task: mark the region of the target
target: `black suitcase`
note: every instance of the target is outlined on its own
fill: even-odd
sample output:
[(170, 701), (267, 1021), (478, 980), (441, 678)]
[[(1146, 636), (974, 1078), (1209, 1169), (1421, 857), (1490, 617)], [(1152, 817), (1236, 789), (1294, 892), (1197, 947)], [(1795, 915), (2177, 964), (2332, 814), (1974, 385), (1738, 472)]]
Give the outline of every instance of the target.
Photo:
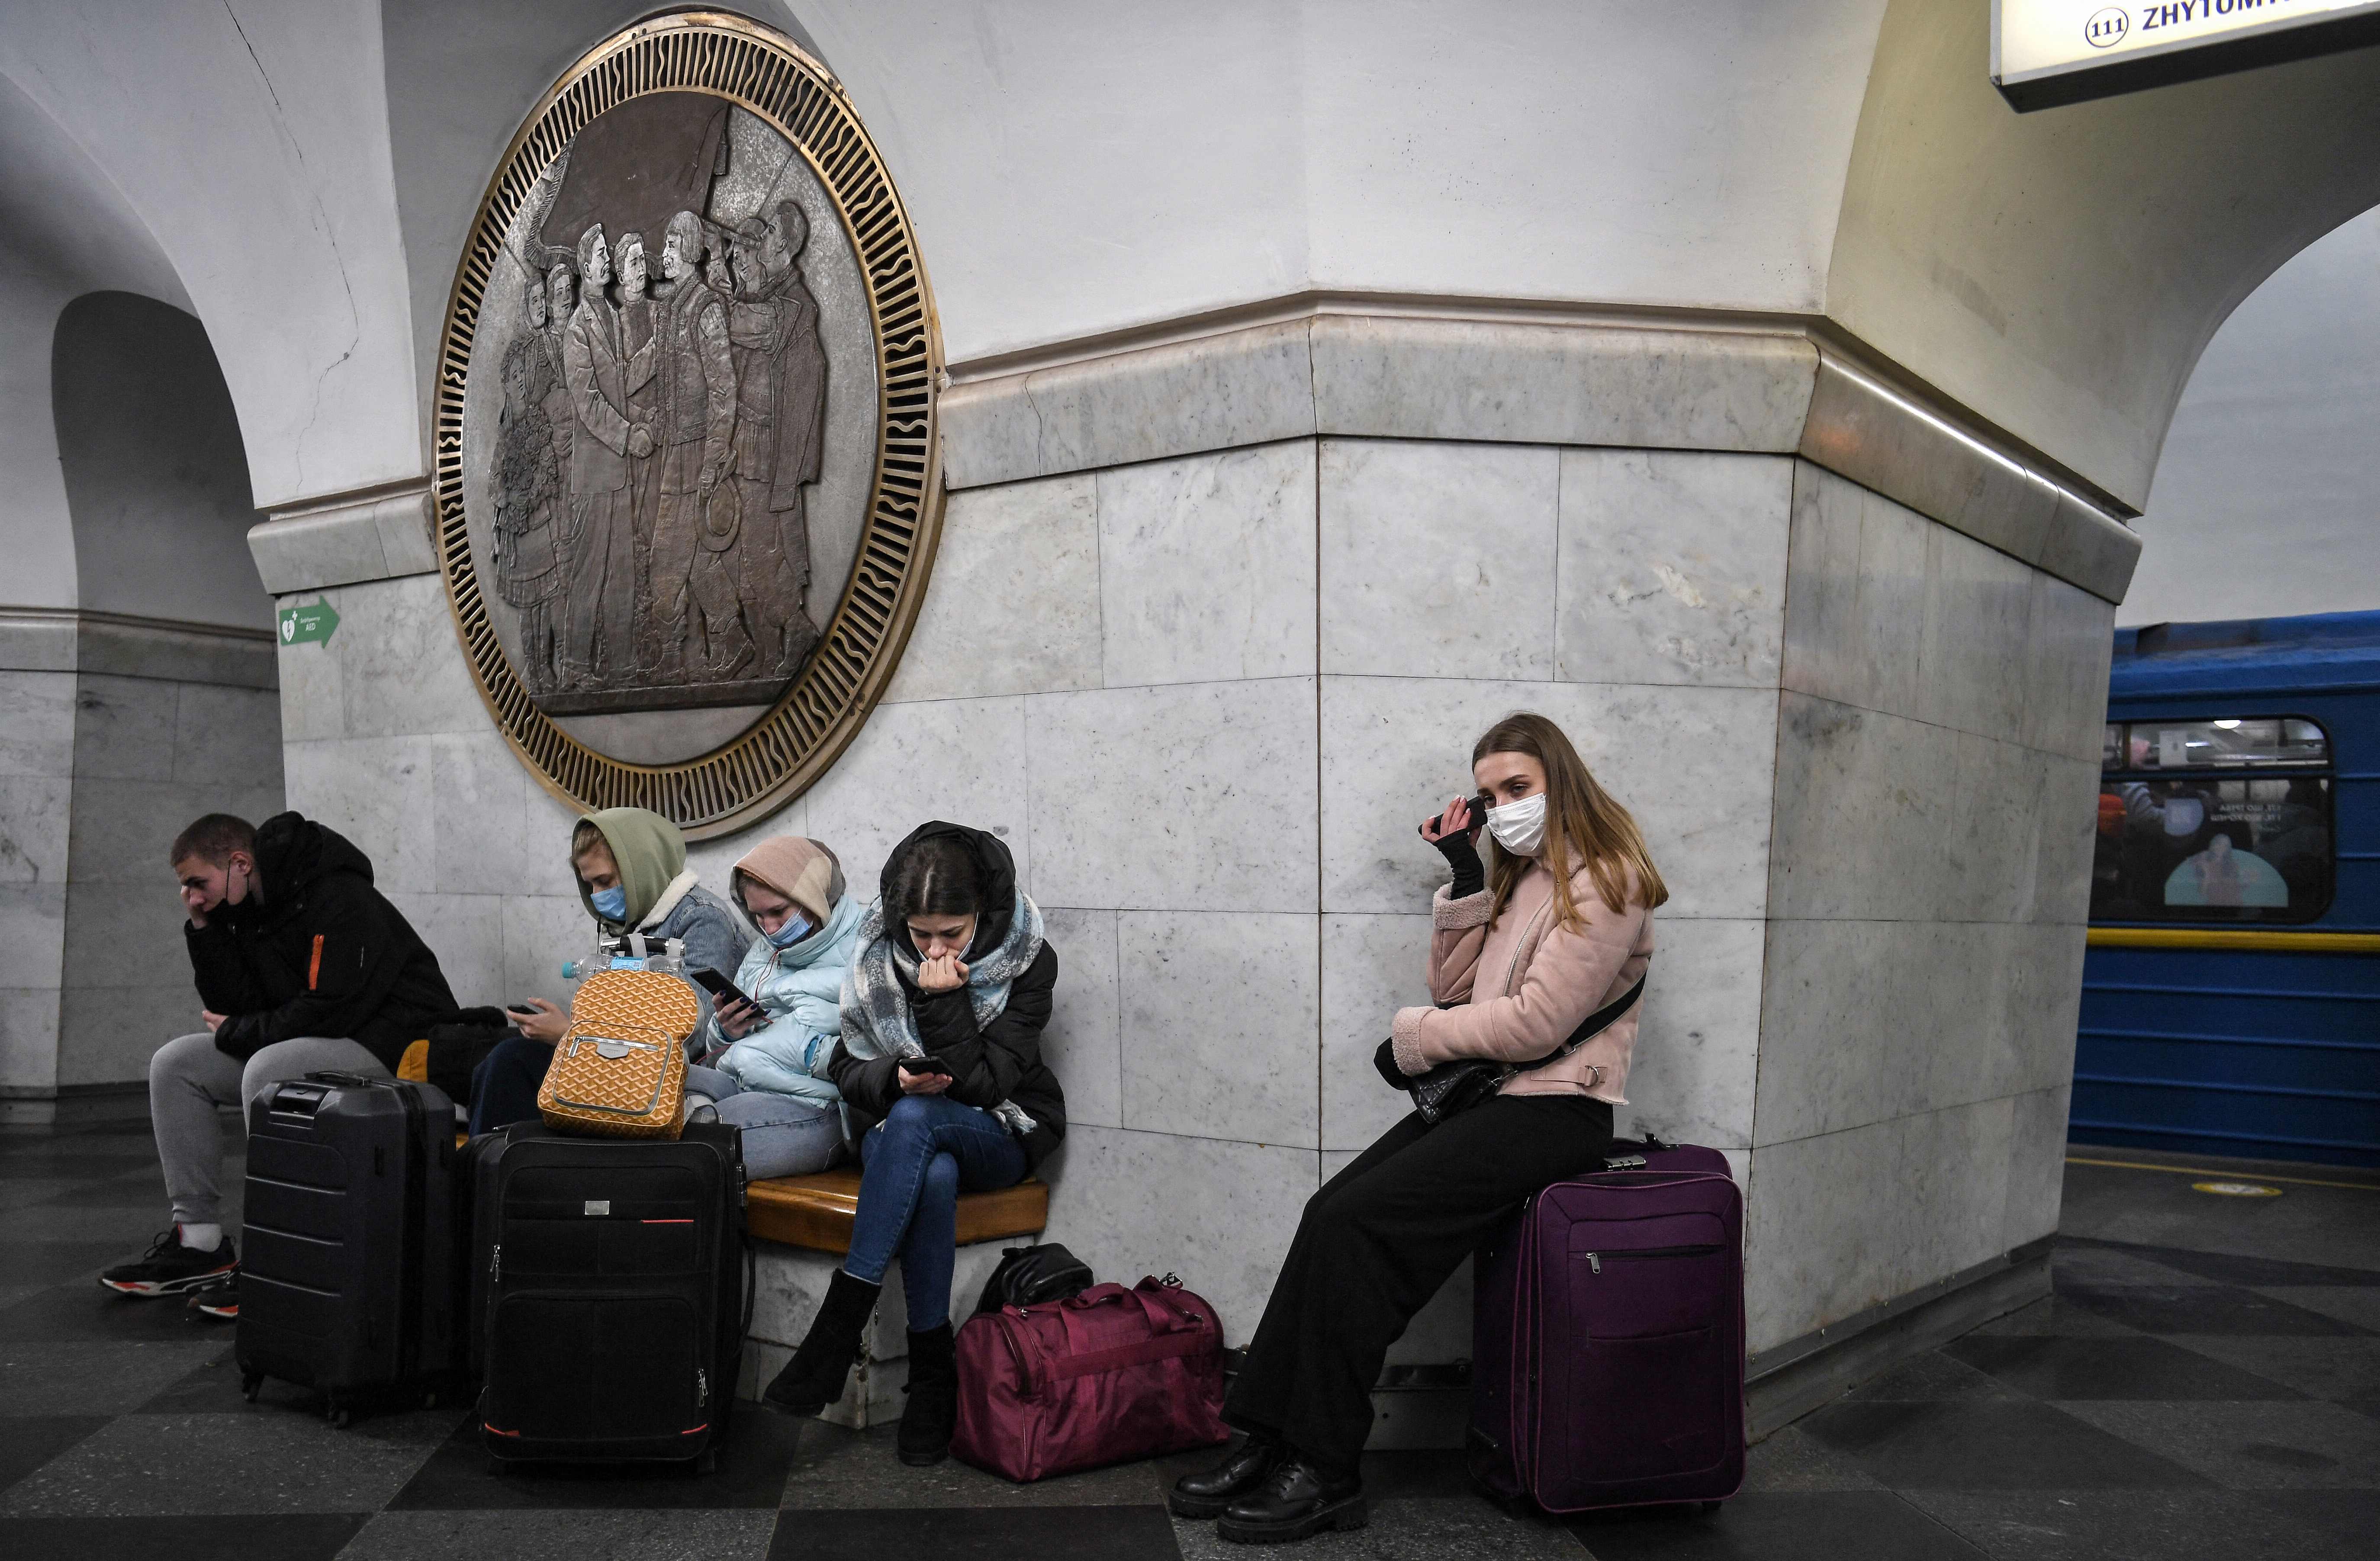
[(730, 1420), (751, 1299), (744, 1212), (745, 1178), (738, 1129), (722, 1124), (688, 1125), (678, 1141), (610, 1140), (562, 1135), (540, 1123), (524, 1123), (473, 1141), (470, 1152), (475, 1255), (471, 1288), (475, 1360), (484, 1372), (480, 1410), (483, 1442), (496, 1470), (512, 1461), (686, 1460), (707, 1472)]
[(458, 1384), (465, 1343), (453, 1179), (456, 1163), (452, 1103), (435, 1087), (342, 1073), (321, 1073), (273, 1086), (250, 1103), (236, 1357), (251, 1402), (267, 1375), (318, 1389), (333, 1424), (345, 1425), (359, 1401), (431, 1403)]

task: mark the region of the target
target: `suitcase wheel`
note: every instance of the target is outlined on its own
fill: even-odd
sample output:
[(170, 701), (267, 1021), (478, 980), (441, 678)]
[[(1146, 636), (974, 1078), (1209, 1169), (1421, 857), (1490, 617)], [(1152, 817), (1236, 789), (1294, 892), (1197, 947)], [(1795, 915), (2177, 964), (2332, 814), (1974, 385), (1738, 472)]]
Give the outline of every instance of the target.
[(326, 1420), (334, 1429), (346, 1429), (352, 1422), (353, 1416), (350, 1407), (332, 1399), (326, 1407)]
[(264, 1377), (262, 1372), (250, 1372), (242, 1374), (242, 1393), (246, 1401), (252, 1404), (259, 1400)]
[(1699, 1511), (1702, 1516), (1708, 1517), (1718, 1514), (1722, 1508), (1724, 1503), (1719, 1500), (1706, 1500), (1700, 1503)]
[(691, 1473), (697, 1477), (706, 1477), (716, 1473), (719, 1461), (716, 1448), (708, 1448), (691, 1461)]

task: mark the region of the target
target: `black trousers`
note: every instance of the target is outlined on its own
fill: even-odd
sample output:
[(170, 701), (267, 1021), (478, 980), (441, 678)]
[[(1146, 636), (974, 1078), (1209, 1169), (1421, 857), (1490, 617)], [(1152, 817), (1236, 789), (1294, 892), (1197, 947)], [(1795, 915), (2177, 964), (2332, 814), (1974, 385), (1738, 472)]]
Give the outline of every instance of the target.
[(1276, 1435), (1329, 1473), (1353, 1473), (1375, 1417), (1370, 1395), (1390, 1348), (1468, 1254), (1495, 1235), (1522, 1201), (1548, 1184), (1599, 1168), (1613, 1137), (1609, 1104), (1572, 1096), (1500, 1096), (1430, 1128), (1416, 1113), (1391, 1128), (1307, 1201), (1297, 1233), (1226, 1402), (1225, 1420), (1244, 1431)]

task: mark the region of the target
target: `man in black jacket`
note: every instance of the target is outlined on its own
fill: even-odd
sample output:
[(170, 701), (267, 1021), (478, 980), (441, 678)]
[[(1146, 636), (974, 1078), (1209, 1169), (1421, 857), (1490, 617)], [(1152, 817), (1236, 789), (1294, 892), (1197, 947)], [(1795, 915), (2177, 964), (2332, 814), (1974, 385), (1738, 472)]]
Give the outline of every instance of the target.
[(213, 1317), (236, 1317), (236, 1251), (220, 1222), (218, 1106), (246, 1104), (275, 1083), (325, 1069), (390, 1078), (408, 1043), (455, 1013), (455, 1002), (433, 955), (396, 909), (372, 886), (371, 864), (349, 841), (294, 811), (253, 826), (224, 813), (202, 816), (179, 835), (169, 852), (189, 922), (184, 931), (208, 1030), (169, 1041), (153, 1055), (150, 1070), (151, 1116), (176, 1222), (144, 1256), (103, 1272), (102, 1285), (123, 1293), (150, 1296), (191, 1292), (191, 1305)]

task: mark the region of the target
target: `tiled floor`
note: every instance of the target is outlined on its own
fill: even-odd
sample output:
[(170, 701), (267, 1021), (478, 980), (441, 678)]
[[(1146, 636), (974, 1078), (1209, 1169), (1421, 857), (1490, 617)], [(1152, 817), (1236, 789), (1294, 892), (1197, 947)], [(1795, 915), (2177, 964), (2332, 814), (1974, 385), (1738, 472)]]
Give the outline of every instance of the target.
[[(1610, 1514), (1564, 1524), (1512, 1519), (1470, 1494), (1451, 1455), (1394, 1454), (1372, 1461), (1373, 1526), (1294, 1551), (1313, 1557), (1682, 1558), (2188, 1557), (2190, 1561), (2312, 1561), (2380, 1554), (2380, 1189), (2289, 1186), (2279, 1200), (2213, 1199), (2168, 1172), (2071, 1165), (2055, 1297), (1904, 1365), (1754, 1448), (1746, 1488), (1716, 1517)], [(157, 1175), (143, 1130), (0, 1131), (0, 1557), (22, 1561), (159, 1554), (185, 1561), (490, 1555), (515, 1560), (695, 1557), (1205, 1557), (1247, 1554), (1164, 1513), (1160, 1491), (1184, 1459), (1016, 1487), (953, 1463), (922, 1472), (899, 1466), (883, 1433), (862, 1436), (755, 1412), (741, 1420), (715, 1477), (608, 1471), (490, 1478), (462, 1409), (381, 1416), (333, 1432), (285, 1385), (251, 1407), (239, 1397), (228, 1332), (188, 1321), (178, 1305), (108, 1297), (91, 1281), (96, 1268), (140, 1249), (160, 1221)]]

